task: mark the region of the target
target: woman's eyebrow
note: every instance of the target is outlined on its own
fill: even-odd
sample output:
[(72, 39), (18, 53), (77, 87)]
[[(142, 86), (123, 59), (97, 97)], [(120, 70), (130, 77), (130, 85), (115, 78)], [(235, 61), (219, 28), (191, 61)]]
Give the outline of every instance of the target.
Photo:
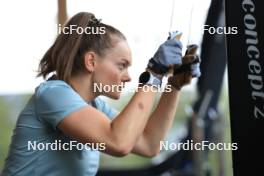
[(126, 65), (131, 66), (131, 64), (127, 59), (121, 58), (123, 59), (120, 59), (126, 63)]

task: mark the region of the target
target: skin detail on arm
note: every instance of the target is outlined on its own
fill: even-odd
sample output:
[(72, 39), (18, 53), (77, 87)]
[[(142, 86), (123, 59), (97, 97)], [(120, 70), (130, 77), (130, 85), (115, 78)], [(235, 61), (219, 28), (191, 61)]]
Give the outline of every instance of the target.
[(140, 102), (138, 104), (139, 109), (142, 110), (144, 109), (144, 105)]

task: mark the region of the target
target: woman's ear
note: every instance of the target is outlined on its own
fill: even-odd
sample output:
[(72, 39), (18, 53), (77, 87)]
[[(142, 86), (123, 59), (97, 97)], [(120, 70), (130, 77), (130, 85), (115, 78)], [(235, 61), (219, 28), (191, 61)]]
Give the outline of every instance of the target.
[(85, 68), (86, 68), (88, 72), (92, 73), (93, 72), (95, 68), (95, 64), (96, 54), (93, 52), (89, 52), (91, 51), (87, 52), (86, 52), (84, 56), (84, 58)]

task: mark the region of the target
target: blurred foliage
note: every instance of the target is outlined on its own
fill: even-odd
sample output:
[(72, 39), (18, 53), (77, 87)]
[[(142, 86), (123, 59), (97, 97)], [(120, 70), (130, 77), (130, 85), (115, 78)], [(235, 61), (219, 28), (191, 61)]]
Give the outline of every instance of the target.
[(8, 152), (8, 148), (10, 143), (12, 134), (12, 130), (14, 129), (17, 117), (19, 113), (23, 108), (28, 100), (30, 96), (31, 95), (8, 95), (4, 96), (0, 96), (0, 140), (1, 138), (0, 145), (0, 171), (4, 165), (4, 161), (6, 157)]

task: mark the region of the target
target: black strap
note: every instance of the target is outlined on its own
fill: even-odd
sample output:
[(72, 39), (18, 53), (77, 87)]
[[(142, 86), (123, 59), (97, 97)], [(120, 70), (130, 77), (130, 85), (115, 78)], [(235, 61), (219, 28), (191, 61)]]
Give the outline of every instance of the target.
[(152, 58), (151, 58), (147, 67), (155, 73), (158, 74), (164, 74), (168, 72), (169, 68), (170, 67), (167, 67), (158, 63)]
[(57, 80), (57, 76), (58, 75), (54, 74), (46, 81)]

